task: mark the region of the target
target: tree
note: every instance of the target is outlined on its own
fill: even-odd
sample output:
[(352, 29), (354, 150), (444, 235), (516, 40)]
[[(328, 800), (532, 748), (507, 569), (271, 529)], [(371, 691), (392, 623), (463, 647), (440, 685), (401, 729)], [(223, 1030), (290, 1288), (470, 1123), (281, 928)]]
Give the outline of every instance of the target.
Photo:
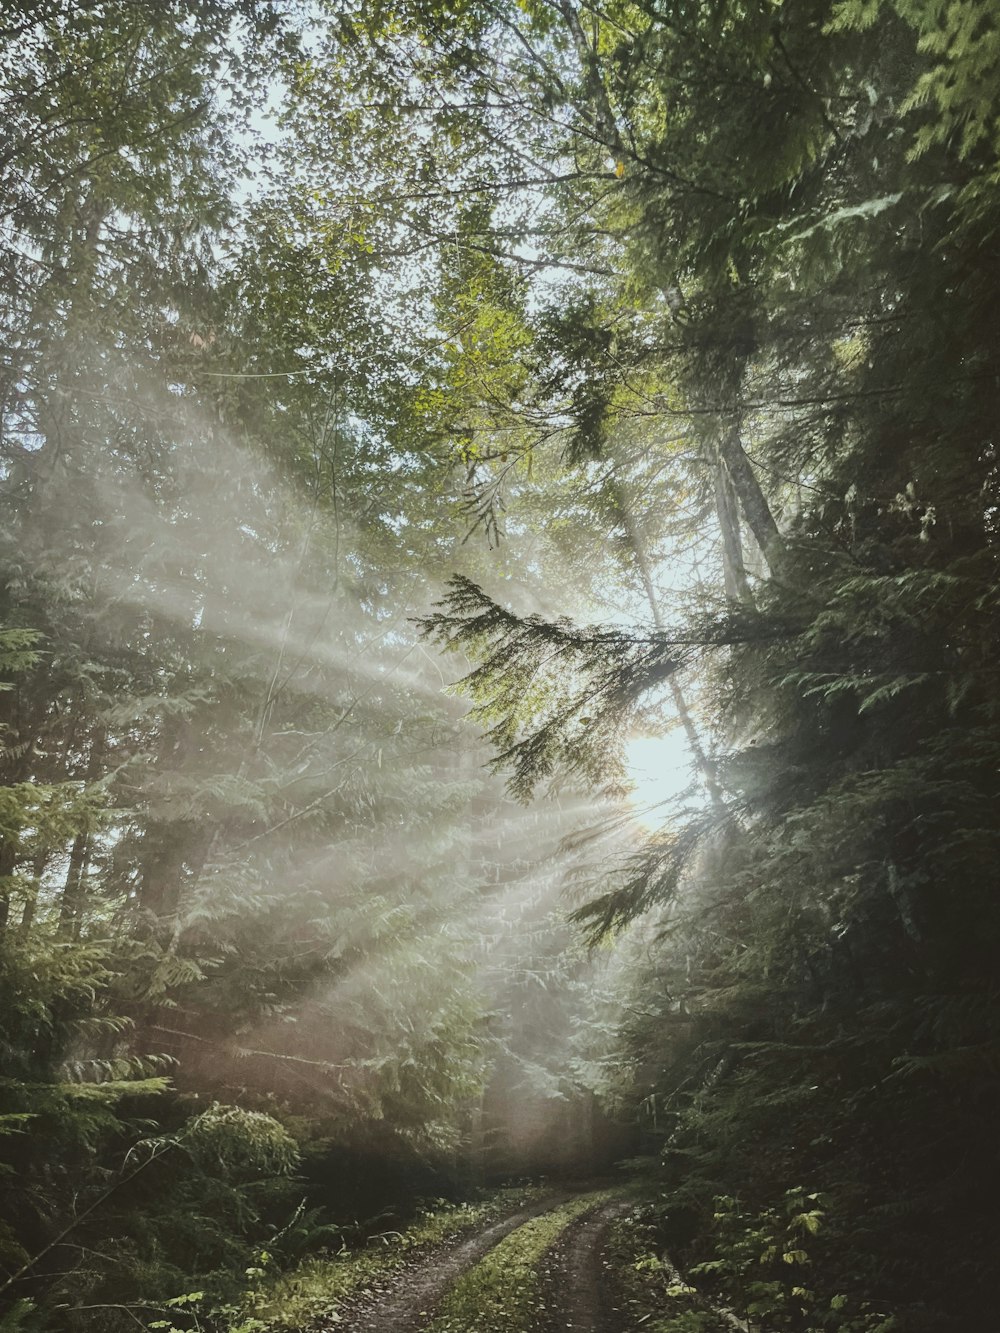
[[(608, 458), (640, 414), (657, 423), (663, 440), (682, 429), (719, 520), (724, 600), (679, 617), (677, 629), (578, 626), (558, 617), (522, 616), (474, 584), (458, 580), (427, 629), (475, 660), (467, 685), (521, 796), (564, 770), (600, 783), (620, 774), (620, 736), (680, 666), (713, 674), (720, 781), (732, 819), (726, 835), (702, 815), (652, 846), (643, 865), (584, 911), (604, 930), (658, 904), (669, 909), (664, 966), (683, 1018), (660, 1089), (677, 1092), (691, 1197), (741, 1190), (751, 1208), (768, 1209), (778, 1183), (807, 1168), (836, 1194), (830, 1291), (856, 1272), (852, 1300), (880, 1291), (917, 1326), (921, 1299), (947, 1324), (955, 1307), (902, 1253), (926, 1253), (908, 1221), (929, 1204), (981, 1217), (989, 1187), (964, 1165), (988, 1152), (978, 1109), (991, 1101), (995, 1013), (981, 949), (992, 950), (997, 918), (982, 891), (994, 793), (988, 716), (994, 549), (990, 361), (995, 265), (988, 244), (996, 162), (986, 142), (994, 111), (982, 95), (995, 55), (995, 24), (987, 14), (901, 6), (681, 7), (662, 14), (622, 7), (600, 13), (568, 6), (492, 10), (463, 25), (434, 6), (414, 12), (421, 70), (452, 112), (465, 96), (484, 125), (503, 119), (504, 154), (486, 162), (470, 129), (464, 177), (481, 197), (532, 203), (550, 226), (511, 229), (535, 248), (518, 259), (500, 203), (479, 207), (477, 232), (447, 239), (531, 272), (576, 265), (555, 299), (573, 314), (523, 320), (536, 339), (514, 353), (529, 378), (500, 371), (477, 397), (498, 402), (480, 428), (476, 467), (484, 493), (512, 471), (485, 441), (515, 412), (522, 425), (521, 458), (556, 436), (574, 461)], [(898, 1204), (863, 1229), (868, 1264), (849, 1236), (858, 1207), (889, 1190)], [(942, 1104), (960, 1087), (970, 1114), (941, 1140)], [(517, 155), (551, 165), (534, 186), (508, 170)], [(855, 1091), (846, 1113), (809, 1093), (835, 1086)], [(987, 1297), (971, 1276), (963, 1296), (971, 1318)], [(971, 1251), (968, 1224), (949, 1257), (958, 1266)], [(801, 1323), (806, 1309), (774, 1308), (772, 1318)], [(662, 1052), (654, 1024), (641, 1039)], [(744, 1142), (768, 1145), (750, 1161)]]
[[(974, 1322), (985, 1307), (996, 1070), (995, 726), (995, 74), (998, 26), (984, 4), (621, 4), (317, 6), (298, 31), (266, 5), (17, 5), (3, 21), (6, 207), (0, 640), (0, 972), (11, 996), (5, 1128), (45, 1123), (63, 1146), (56, 1173), (12, 1136), (6, 1295), (36, 1299), (46, 1321), (76, 1283), (75, 1327), (134, 1316), (102, 1309), (180, 1295), (197, 1233), (212, 1293), (229, 1291), (254, 1239), (280, 1224), (296, 1154), (276, 1116), (307, 1141), (311, 1187), (338, 1172), (341, 1213), (366, 1205), (349, 1181), (368, 1153), (445, 1178), (517, 1095), (584, 1109), (594, 1088), (635, 1113), (692, 1225), (667, 1218), (707, 1282), (749, 1293), (772, 1328), (877, 1327), (890, 1308), (914, 1331)], [(700, 781), (645, 840), (622, 807), (630, 736), (677, 722), (686, 733)], [(464, 687), (517, 799), (554, 790), (562, 806), (524, 812), (505, 798), (414, 620), (469, 661)], [(590, 942), (621, 940), (610, 999), (552, 907), (569, 870)], [(622, 1015), (610, 1055), (580, 1043), (573, 1019), (617, 1001)], [(254, 143), (248, 105), (268, 81), (277, 143)], [(530, 1023), (545, 1020), (561, 1041), (544, 1050)]]

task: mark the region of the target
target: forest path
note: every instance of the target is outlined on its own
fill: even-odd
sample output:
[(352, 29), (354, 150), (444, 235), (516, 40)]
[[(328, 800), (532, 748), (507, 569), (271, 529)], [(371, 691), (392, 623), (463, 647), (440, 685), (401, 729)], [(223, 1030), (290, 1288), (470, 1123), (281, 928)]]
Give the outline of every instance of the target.
[(474, 1234), (436, 1248), (430, 1253), (415, 1253), (411, 1260), (387, 1274), (384, 1280), (344, 1302), (333, 1316), (322, 1320), (317, 1327), (325, 1333), (414, 1333), (426, 1325), (444, 1294), (458, 1277), (487, 1254), (504, 1238), (525, 1223), (548, 1212), (573, 1197), (573, 1191), (567, 1190), (549, 1196), (504, 1217)]
[(605, 1253), (608, 1229), (613, 1221), (627, 1213), (634, 1205), (626, 1200), (612, 1200), (573, 1222), (561, 1235), (543, 1262), (544, 1306), (550, 1313), (548, 1327), (553, 1331), (570, 1330), (574, 1333), (617, 1333), (623, 1324), (623, 1316), (615, 1306)]

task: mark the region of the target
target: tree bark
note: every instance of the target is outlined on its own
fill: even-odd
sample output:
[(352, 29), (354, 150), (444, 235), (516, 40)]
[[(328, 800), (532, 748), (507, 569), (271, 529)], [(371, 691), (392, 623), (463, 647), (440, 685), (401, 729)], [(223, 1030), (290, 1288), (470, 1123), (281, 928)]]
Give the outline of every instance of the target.
[[(86, 870), (92, 843), (90, 829), (78, 831), (72, 845), (67, 875), (63, 889), (58, 928), (58, 934), (64, 938), (78, 939), (82, 928), (85, 900)], [(100, 727), (93, 734), (84, 782), (91, 784), (98, 776), (104, 758), (106, 735), (104, 728)]]
[[(109, 208), (93, 191), (74, 206), (64, 234), (64, 256), (39, 289), (22, 332), (21, 344), (11, 350), (9, 364), (0, 380), (0, 415), (5, 417), (14, 398), (33, 408), (34, 424), (29, 430), (36, 439), (29, 450), (19, 449), (19, 459), (28, 466), (36, 513), (47, 485), (58, 468), (71, 432), (74, 413), (73, 371), (79, 346), (86, 344), (93, 303), (94, 282), (100, 257), (99, 244)], [(18, 432), (8, 432), (17, 441)]]
[(622, 140), (611, 104), (600, 74), (595, 53), (588, 42), (581, 23), (578, 9), (568, 0), (560, 0), (558, 7), (566, 24), (573, 42), (584, 78), (587, 94), (592, 104), (596, 126), (605, 145), (617, 157), (622, 157), (624, 150)]
[(11, 889), (9, 881), (14, 872), (16, 860), (16, 844), (8, 838), (0, 844), (0, 935), (7, 929), (10, 913), (10, 897)]
[(62, 893), (58, 931), (59, 937), (79, 940), (82, 924), (85, 875), (90, 849), (90, 834), (80, 831), (75, 837), (71, 849), (67, 874)]
[(734, 426), (722, 434), (719, 443), (719, 452), (747, 523), (757, 542), (772, 575), (779, 574), (782, 568), (786, 551), (785, 545), (769, 505), (742, 444), (738, 427)]
[(26, 896), (19, 926), (19, 933), (22, 938), (26, 938), (30, 932), (34, 923), (37, 907), (37, 898), (41, 879), (50, 856), (50, 851), (46, 848), (36, 853), (32, 865), (32, 878), (34, 885), (34, 892)]
[(740, 528), (739, 508), (732, 480), (719, 452), (716, 451), (713, 484), (717, 514), (722, 538), (723, 572), (726, 597), (734, 605), (752, 606), (752, 595), (746, 572)]

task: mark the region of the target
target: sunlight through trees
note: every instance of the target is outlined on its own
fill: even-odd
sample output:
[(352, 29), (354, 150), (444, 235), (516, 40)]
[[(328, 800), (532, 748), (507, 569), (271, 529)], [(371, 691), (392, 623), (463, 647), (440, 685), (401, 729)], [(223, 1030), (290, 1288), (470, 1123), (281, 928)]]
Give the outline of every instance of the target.
[[(997, 397), (1000, 20), (986, 0), (612, 0), (604, 6), (565, 0), (9, 0), (0, 16), (0, 995), (0, 1331), (278, 1333), (264, 1290), (302, 1260), (404, 1228), (424, 1199), (460, 1199), (510, 1176), (597, 1176), (626, 1159), (648, 1198), (635, 1230), (651, 1261), (626, 1258), (627, 1227), (609, 1241), (637, 1316), (662, 1333), (737, 1326), (765, 1333), (937, 1333), (982, 1326), (992, 1308), (998, 1057)], [(545, 1333), (533, 1267), (506, 1312), (523, 1333)], [(555, 1237), (559, 1204), (529, 1235)], [(479, 1300), (473, 1269), (453, 1306)]]

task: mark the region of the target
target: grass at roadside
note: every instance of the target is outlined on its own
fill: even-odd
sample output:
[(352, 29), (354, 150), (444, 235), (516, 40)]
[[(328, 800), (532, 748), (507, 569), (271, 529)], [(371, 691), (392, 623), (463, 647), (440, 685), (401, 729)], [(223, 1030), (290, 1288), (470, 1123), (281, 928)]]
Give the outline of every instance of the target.
[(619, 1190), (603, 1190), (578, 1197), (527, 1222), (511, 1233), (477, 1264), (459, 1277), (442, 1302), (439, 1313), (429, 1326), (428, 1333), (505, 1333), (530, 1328), (540, 1307), (541, 1289), (540, 1260), (566, 1227), (580, 1215), (619, 1195)]
[(644, 1333), (732, 1333), (717, 1314), (705, 1306), (695, 1291), (664, 1265), (659, 1256), (655, 1229), (651, 1221), (639, 1213), (613, 1222), (609, 1230), (606, 1254), (617, 1290), (618, 1303), (625, 1314), (628, 1328), (641, 1327)]
[(406, 1230), (375, 1238), (358, 1250), (310, 1256), (289, 1271), (272, 1275), (263, 1270), (238, 1311), (232, 1311), (231, 1333), (279, 1333), (284, 1329), (302, 1329), (322, 1316), (335, 1315), (337, 1304), (390, 1272), (420, 1250), (429, 1250), (441, 1243), (487, 1225), (514, 1210), (542, 1197), (547, 1191), (538, 1186), (504, 1188), (493, 1192), (480, 1200), (459, 1204), (444, 1204), (426, 1210)]

